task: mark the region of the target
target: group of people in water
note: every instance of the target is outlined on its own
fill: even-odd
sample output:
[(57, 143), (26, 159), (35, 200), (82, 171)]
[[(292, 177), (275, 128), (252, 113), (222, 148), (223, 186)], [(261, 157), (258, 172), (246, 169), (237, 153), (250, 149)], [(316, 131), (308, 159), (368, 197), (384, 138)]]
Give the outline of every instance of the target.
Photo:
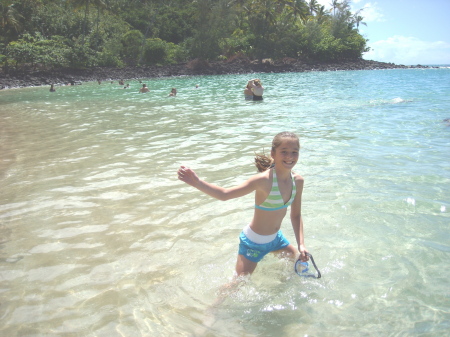
[[(244, 96), (245, 100), (262, 101), (263, 99), (264, 88), (260, 79), (252, 79), (248, 81), (246, 86), (244, 90)], [(146, 84), (143, 84), (141, 89), (138, 91), (141, 93), (146, 93), (150, 91)], [(171, 93), (170, 91), (169, 96), (176, 96), (177, 92), (177, 88), (172, 88)], [(198, 83), (195, 87), (197, 90), (199, 87)]]
[[(246, 86), (244, 90), (244, 96), (245, 100), (262, 101), (263, 99), (264, 88), (260, 79), (252, 79), (248, 81)], [(139, 90), (139, 93), (146, 93), (150, 91), (145, 82)], [(173, 97), (177, 95), (177, 88), (172, 88), (168, 95), (169, 97)], [(129, 84), (125, 84), (123, 80), (119, 80), (119, 85), (124, 85), (123, 89), (131, 88)], [(56, 90), (53, 83), (51, 85), (50, 92), (55, 92)], [(103, 82), (99, 79), (97, 81), (99, 85)], [(195, 88), (198, 89), (200, 85), (196, 84)], [(72, 81), (69, 85), (75, 85)], [(111, 80), (111, 84), (115, 83)], [(141, 83), (143, 81), (138, 81)]]
[[(150, 90), (145, 83), (143, 83), (141, 89), (140, 87), (139, 93), (146, 93), (150, 91)], [(168, 96), (172, 97), (177, 95), (177, 90), (176, 88), (172, 88)], [(124, 85), (124, 84), (123, 80), (120, 80), (119, 83), (119, 85)], [(128, 83), (123, 89), (127, 89), (130, 87)], [(101, 84), (101, 82), (99, 79), (98, 83)], [(142, 81), (140, 81), (138, 82), (142, 83)], [(111, 83), (113, 83), (112, 81)]]
[[(146, 93), (150, 91), (146, 84), (143, 84), (139, 91), (139, 93)], [(176, 88), (172, 88), (168, 96), (171, 97), (172, 97), (176, 96), (177, 92), (177, 89)]]
[(263, 100), (263, 96), (264, 88), (260, 79), (252, 79), (250, 80), (249, 80), (245, 89), (244, 90), (244, 94), (245, 100), (261, 101)]
[[(260, 79), (252, 79), (248, 81), (246, 86), (244, 90), (244, 96), (245, 100), (262, 101), (263, 99), (264, 88)], [(139, 92), (141, 93), (145, 93), (150, 91), (146, 85), (147, 84), (143, 84), (143, 85)], [(176, 96), (177, 92), (177, 88), (172, 88), (171, 93), (170, 91), (169, 96)], [(198, 89), (199, 85), (197, 84), (194, 88)]]
[[(142, 84), (142, 86), (139, 91), (139, 93), (146, 93), (150, 91), (146, 84)], [(176, 88), (172, 88), (168, 96), (172, 97), (177, 95), (177, 90)], [(126, 86), (123, 80), (119, 80), (119, 85), (124, 85), (123, 89), (128, 89), (131, 87), (130, 86), (127, 82)], [(55, 85), (53, 84), (52, 83), (49, 91), (52, 92), (56, 92)], [(97, 80), (97, 81), (99, 85), (103, 82), (101, 80)], [(76, 84), (73, 82), (68, 84), (68, 85), (72, 86)], [(111, 84), (114, 84), (114, 81), (111, 81)], [(198, 88), (198, 84), (197, 83), (196, 88)], [(142, 83), (142, 81), (138, 81), (141, 83)]]

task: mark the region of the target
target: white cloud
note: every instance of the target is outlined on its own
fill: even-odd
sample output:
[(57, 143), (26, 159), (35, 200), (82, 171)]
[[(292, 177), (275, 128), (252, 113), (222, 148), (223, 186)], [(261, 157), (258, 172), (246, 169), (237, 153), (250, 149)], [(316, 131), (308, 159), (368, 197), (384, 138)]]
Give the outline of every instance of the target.
[(363, 11), (362, 9), (361, 15), (365, 19), (362, 21), (367, 22), (376, 22), (385, 21), (384, 16), (381, 11), (378, 7), (378, 3), (376, 2), (374, 3), (366, 3), (363, 7)]
[(331, 7), (330, 4), (332, 1), (333, 0), (319, 0), (317, 1), (320, 5), (324, 5), (326, 8), (330, 8)]
[(414, 65), (419, 64), (425, 65), (428, 64), (450, 64), (450, 44), (442, 41), (429, 42), (420, 40), (414, 37), (394, 36), (384, 40), (368, 43), (372, 50), (364, 55), (364, 59), (386, 62), (392, 62), (396, 64)]

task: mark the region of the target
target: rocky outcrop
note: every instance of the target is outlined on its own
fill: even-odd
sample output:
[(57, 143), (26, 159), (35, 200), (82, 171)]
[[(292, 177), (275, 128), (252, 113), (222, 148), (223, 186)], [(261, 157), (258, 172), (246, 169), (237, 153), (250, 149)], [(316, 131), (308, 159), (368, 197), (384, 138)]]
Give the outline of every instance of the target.
[(101, 67), (85, 69), (66, 69), (47, 71), (34, 71), (12, 70), (0, 72), (0, 89), (48, 85), (52, 84), (64, 84), (85, 82), (101, 80), (102, 81), (139, 79), (176, 76), (195, 75), (214, 75), (256, 73), (272, 73), (295, 72), (354, 70), (373, 70), (403, 68), (429, 68), (425, 66), (406, 66), (374, 61), (364, 60), (334, 63), (305, 62), (290, 58), (274, 61), (267, 59), (260, 61), (251, 61), (243, 57), (224, 61), (210, 62), (194, 60), (188, 63), (164, 66), (157, 66), (113, 68)]

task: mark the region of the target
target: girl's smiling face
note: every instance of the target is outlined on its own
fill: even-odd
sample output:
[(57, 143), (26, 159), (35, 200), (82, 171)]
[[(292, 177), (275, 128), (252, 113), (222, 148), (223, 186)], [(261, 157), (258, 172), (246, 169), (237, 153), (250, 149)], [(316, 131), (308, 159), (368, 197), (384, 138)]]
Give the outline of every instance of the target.
[(285, 138), (281, 143), (276, 149), (272, 151), (271, 155), (274, 160), (276, 167), (283, 167), (287, 169), (292, 169), (296, 164), (298, 160), (299, 156), (299, 149), (300, 151), (298, 140), (290, 138)]

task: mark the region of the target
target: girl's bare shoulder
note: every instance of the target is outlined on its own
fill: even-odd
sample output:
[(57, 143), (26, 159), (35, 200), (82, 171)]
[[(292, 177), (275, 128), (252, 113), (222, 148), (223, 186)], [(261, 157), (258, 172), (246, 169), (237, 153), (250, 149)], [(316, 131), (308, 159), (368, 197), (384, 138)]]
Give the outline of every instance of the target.
[(257, 181), (265, 181), (269, 180), (271, 176), (270, 175), (270, 170), (268, 170), (261, 172), (257, 173), (250, 178), (254, 180)]
[(303, 183), (304, 181), (303, 175), (302, 177), (299, 173), (293, 172), (295, 182), (298, 184), (299, 183)]
[(250, 179), (256, 186), (260, 187), (264, 187), (270, 183), (271, 174), (270, 176), (270, 170), (265, 170), (267, 171), (260, 172), (252, 176)]

